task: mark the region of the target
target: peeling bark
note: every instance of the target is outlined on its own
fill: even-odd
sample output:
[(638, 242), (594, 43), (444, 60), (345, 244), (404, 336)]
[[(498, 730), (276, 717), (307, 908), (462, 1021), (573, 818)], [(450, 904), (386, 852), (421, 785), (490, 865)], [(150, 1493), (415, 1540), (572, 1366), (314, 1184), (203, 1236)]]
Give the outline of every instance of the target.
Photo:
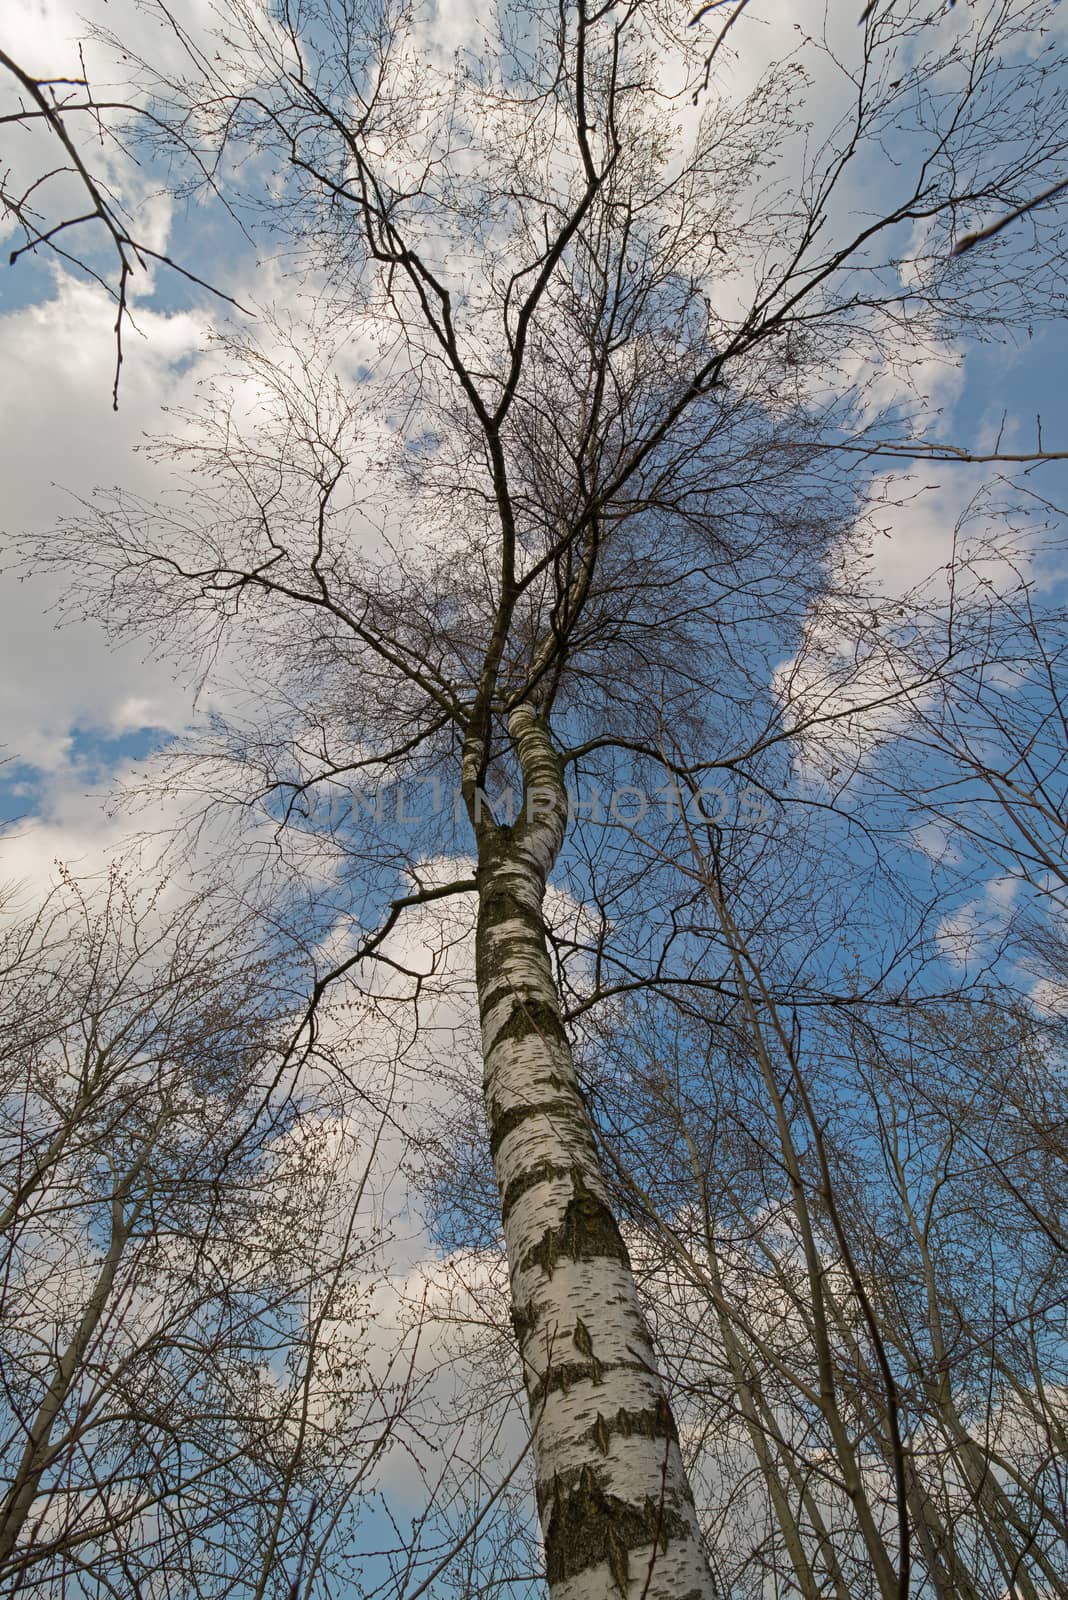
[(514, 1327), (521, 1351), (532, 1424), (538, 1500), (552, 1600), (711, 1600), (715, 1593), (670, 1408), (636, 1290), (628, 1253), (614, 1217), (560, 1013), (541, 915), (547, 879), (563, 840), (568, 811), (562, 773), (547, 730), (530, 706), (515, 710), (508, 725), (524, 772), (524, 807), (514, 827), (505, 829), (486, 819), (479, 827), (477, 974), (485, 1071), (485, 1104), (498, 1183), (511, 1281)]

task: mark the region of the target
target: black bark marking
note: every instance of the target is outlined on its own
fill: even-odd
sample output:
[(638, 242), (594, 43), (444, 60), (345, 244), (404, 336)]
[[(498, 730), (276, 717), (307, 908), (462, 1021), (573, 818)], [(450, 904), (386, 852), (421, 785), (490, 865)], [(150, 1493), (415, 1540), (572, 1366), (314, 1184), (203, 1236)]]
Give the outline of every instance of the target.
[[(606, 1417), (599, 1412), (587, 1436), (602, 1454), (607, 1454), (610, 1439), (617, 1436), (624, 1438), (639, 1437), (668, 1440), (678, 1444), (677, 1430), (668, 1401), (662, 1395), (653, 1407), (631, 1410), (621, 1406), (613, 1416)], [(631, 1361), (597, 1364), (597, 1375), (595, 1379), (592, 1362), (555, 1362), (529, 1392), (529, 1405), (533, 1415), (548, 1395), (558, 1390), (568, 1393), (573, 1386), (584, 1381), (603, 1382), (603, 1375), (627, 1371), (648, 1374), (648, 1368), (642, 1363)], [(523, 1338), (532, 1330), (536, 1320), (533, 1302), (529, 1302), (524, 1312), (511, 1312), (513, 1327), (521, 1326)]]
[(506, 1223), (515, 1205), (524, 1194), (539, 1184), (556, 1179), (565, 1179), (570, 1177), (571, 1167), (558, 1165), (546, 1160), (539, 1163), (521, 1173), (508, 1184), (502, 1200), (502, 1223)]
[(627, 1361), (604, 1363), (587, 1361), (555, 1362), (529, 1392), (529, 1405), (531, 1412), (535, 1414), (547, 1395), (560, 1391), (567, 1394), (574, 1385), (583, 1382), (603, 1382), (604, 1375), (625, 1371), (639, 1372), (648, 1375), (649, 1369), (645, 1364), (634, 1361)]
[(674, 1509), (647, 1496), (641, 1505), (631, 1504), (605, 1490), (598, 1470), (585, 1463), (566, 1484), (557, 1473), (547, 1493), (539, 1492), (539, 1507), (543, 1514), (549, 1510), (545, 1539), (547, 1574), (550, 1585), (578, 1575), (605, 1562), (620, 1593), (625, 1596), (630, 1573), (630, 1551), (659, 1543), (662, 1552), (666, 1552), (670, 1539), (688, 1531), (686, 1520)]
[(481, 898), (479, 921), (479, 932), (484, 935), (508, 921), (514, 920), (529, 934), (535, 936), (540, 950), (544, 950), (545, 926), (540, 910), (527, 904), (507, 885), (492, 885), (486, 889)]
[(490, 1151), (494, 1161), (505, 1138), (533, 1116), (542, 1115), (558, 1119), (569, 1118), (574, 1122), (580, 1120), (584, 1132), (585, 1123), (574, 1100), (570, 1098), (558, 1098), (515, 1106), (505, 1110), (493, 1112), (490, 1129)]
[(510, 1313), (511, 1322), (517, 1342), (521, 1348), (525, 1340), (529, 1335), (536, 1323), (536, 1309), (532, 1301), (528, 1301), (525, 1307), (513, 1307)]
[(606, 1419), (598, 1413), (597, 1421), (591, 1431), (591, 1438), (606, 1454), (608, 1442), (613, 1436), (627, 1438), (639, 1436), (654, 1439), (663, 1439), (678, 1443), (677, 1429), (667, 1400), (661, 1395), (654, 1407), (640, 1410), (629, 1410), (621, 1406), (613, 1417)]
[(602, 1366), (595, 1354), (591, 1337), (588, 1329), (581, 1319), (577, 1319), (572, 1341), (576, 1347), (589, 1360), (593, 1384), (598, 1384), (602, 1382)]
[(581, 1260), (616, 1259), (630, 1270), (630, 1259), (617, 1224), (608, 1204), (587, 1187), (580, 1169), (573, 1167), (571, 1173), (574, 1192), (559, 1227), (547, 1229), (539, 1243), (530, 1250), (520, 1265), (523, 1271), (536, 1264), (550, 1279), (560, 1260)]
[[(492, 1051), (505, 1042), (511, 1040), (521, 1040), (534, 1036), (555, 1044), (567, 1046), (567, 1037), (555, 1003), (536, 999), (525, 1000), (516, 995), (513, 999), (512, 1013), (499, 1027), (487, 1044), (487, 1050)], [(490, 996), (485, 1009), (485, 1015), (490, 1013), (492, 1000)]]

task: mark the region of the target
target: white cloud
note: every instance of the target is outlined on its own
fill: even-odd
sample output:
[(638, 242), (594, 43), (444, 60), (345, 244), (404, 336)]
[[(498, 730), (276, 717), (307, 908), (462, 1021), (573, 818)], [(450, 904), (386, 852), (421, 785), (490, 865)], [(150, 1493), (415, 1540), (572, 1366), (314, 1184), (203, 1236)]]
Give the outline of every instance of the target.
[[(204, 345), (200, 321), (188, 313), (165, 314), (142, 309), (136, 314), (145, 336), (125, 366), (119, 413), (113, 413), (108, 403), (114, 312), (101, 290), (56, 273), (53, 298), (0, 318), (0, 335), (11, 370), (23, 376), (0, 394), (0, 471), (5, 485), (4, 535), (45, 528), (75, 508), (69, 491), (89, 493), (95, 484), (122, 480), (135, 488), (146, 486), (154, 473), (135, 452), (146, 426), (166, 427), (165, 408), (190, 382), (175, 369), (196, 360)], [(131, 658), (109, 665), (110, 649), (91, 625), (58, 632), (41, 615), (58, 588), (10, 571), (10, 544), (3, 593), (6, 650), (10, 651), (4, 726), (7, 745), (29, 757), (28, 740), (49, 740), (69, 727), (68, 707), (102, 726), (131, 725), (116, 708), (132, 705), (131, 681), (136, 682), (135, 694), (156, 704), (174, 703), (173, 673), (152, 674)]]
[(0, 392), (0, 476), (5, 486), (0, 613), (4, 660), (0, 686), (0, 737), (5, 757), (35, 769), (36, 803), (44, 818), (37, 830), (24, 826), (4, 844), (4, 874), (41, 880), (56, 855), (74, 863), (115, 844), (123, 823), (102, 813), (99, 773), (71, 752), (74, 730), (108, 739), (149, 727), (173, 733), (184, 726), (190, 714), (190, 691), (169, 668), (147, 659), (136, 643), (117, 648), (96, 621), (81, 620), (59, 628), (51, 609), (63, 594), (63, 580), (15, 571), (13, 540), (26, 531), (47, 529), (75, 508), (68, 489), (88, 493), (94, 483), (117, 480), (146, 488), (154, 473), (135, 449), (146, 426), (166, 426), (164, 407), (192, 381), (185, 367), (196, 363), (204, 342), (199, 320), (186, 313), (167, 314), (139, 308), (136, 319), (145, 336), (126, 363), (118, 415), (108, 405), (114, 311), (101, 290), (55, 271), (52, 298), (0, 318), (0, 334), (8, 363), (21, 379)]
[(915, 828), (911, 831), (910, 838), (913, 846), (931, 861), (952, 866), (961, 865), (964, 860), (963, 854), (953, 841), (950, 831), (940, 823), (932, 822)]
[(990, 880), (983, 885), (980, 894), (941, 920), (935, 936), (945, 958), (953, 964), (962, 968), (995, 952), (997, 942), (1005, 933), (1020, 886), (1018, 879), (1005, 875)]
[(996, 498), (983, 488), (981, 469), (967, 465), (920, 463), (904, 477), (881, 475), (870, 483), (870, 512), (840, 544), (829, 565), (831, 592), (812, 607), (798, 651), (775, 671), (774, 683), (790, 725), (798, 729), (797, 746), (800, 769), (813, 777), (819, 769), (847, 773), (863, 764), (883, 741), (898, 736), (912, 712), (930, 705), (939, 662), (949, 649), (946, 619), (952, 606), (957, 618), (956, 663), (970, 608), (980, 611), (1017, 586), (1030, 569), (1033, 553)]

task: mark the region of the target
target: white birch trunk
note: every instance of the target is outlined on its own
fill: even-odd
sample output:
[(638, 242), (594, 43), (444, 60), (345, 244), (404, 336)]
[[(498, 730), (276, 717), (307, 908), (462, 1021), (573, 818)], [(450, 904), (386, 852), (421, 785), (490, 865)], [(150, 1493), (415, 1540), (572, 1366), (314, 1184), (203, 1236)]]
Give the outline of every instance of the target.
[(562, 1022), (541, 916), (547, 877), (563, 840), (568, 811), (561, 770), (547, 731), (529, 707), (520, 707), (508, 724), (523, 766), (524, 811), (512, 830), (485, 823), (479, 829), (479, 913), (477, 971), (485, 1070), (485, 1096), (510, 1272), (514, 1324), (523, 1359), (532, 1426), (538, 1500), (552, 1600), (713, 1600), (715, 1593), (673, 1420), (638, 1297), (626, 1249), (613, 1215)]

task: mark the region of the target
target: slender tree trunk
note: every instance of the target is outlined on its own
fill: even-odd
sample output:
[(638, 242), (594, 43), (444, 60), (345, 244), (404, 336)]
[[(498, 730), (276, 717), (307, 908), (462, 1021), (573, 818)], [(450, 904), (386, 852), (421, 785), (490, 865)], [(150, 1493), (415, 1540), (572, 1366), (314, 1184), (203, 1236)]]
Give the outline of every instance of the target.
[[(724, 1352), (731, 1372), (739, 1409), (764, 1481), (802, 1600), (816, 1600), (820, 1591), (798, 1522), (794, 1515), (785, 1486), (779, 1472), (778, 1457), (786, 1458), (787, 1452), (773, 1412), (764, 1406), (757, 1373), (752, 1373), (734, 1327), (725, 1312), (725, 1296), (713, 1239), (709, 1229), (707, 1258), (716, 1292), (714, 1307)], [(837, 1600), (848, 1600), (848, 1594), (839, 1570), (832, 1573)], [(828, 1542), (825, 1550), (837, 1569), (833, 1548)]]
[(124, 1214), (125, 1183), (117, 1188), (112, 1198), (112, 1225), (108, 1251), (101, 1266), (91, 1295), (67, 1347), (56, 1363), (54, 1374), (28, 1432), (19, 1466), (0, 1507), (0, 1564), (7, 1562), (12, 1555), (38, 1495), (41, 1478), (56, 1456), (51, 1433), (76, 1379), (83, 1369), (84, 1358), (104, 1316), (132, 1225)]
[[(960, 1467), (1010, 1591), (1021, 1600), (1038, 1600), (1040, 1591), (1025, 1563), (1025, 1556), (1053, 1586), (1053, 1593), (1064, 1592), (1057, 1574), (1034, 1539), (1034, 1532), (1023, 1520), (1003, 1486), (1004, 1478), (1015, 1479), (1026, 1492), (1027, 1487), (1012, 1470), (1012, 1465), (987, 1446), (977, 1444), (962, 1419), (955, 1404), (950, 1377), (951, 1366), (943, 1328), (943, 1306), (926, 1223), (922, 1226), (912, 1204), (907, 1179), (895, 1145), (889, 1145), (904, 1211), (922, 1261), (929, 1333), (935, 1370), (921, 1376), (922, 1386), (951, 1449), (951, 1459)], [(1056, 1514), (1040, 1503), (1040, 1514), (1056, 1526)]]
[(980, 1592), (972, 1575), (958, 1553), (954, 1533), (943, 1520), (915, 1468), (913, 1460), (909, 1456), (907, 1465), (909, 1505), (915, 1532), (938, 1600), (981, 1600)]
[(638, 1298), (628, 1254), (612, 1211), (563, 1025), (547, 949), (542, 913), (547, 877), (563, 840), (568, 810), (561, 769), (547, 730), (529, 706), (514, 711), (508, 727), (518, 750), (524, 781), (523, 813), (511, 829), (480, 820), (477, 975), (485, 1068), (485, 1098), (510, 1271), (514, 1325), (522, 1356), (532, 1424), (538, 1500), (552, 1600), (711, 1600), (715, 1593), (669, 1404)]

